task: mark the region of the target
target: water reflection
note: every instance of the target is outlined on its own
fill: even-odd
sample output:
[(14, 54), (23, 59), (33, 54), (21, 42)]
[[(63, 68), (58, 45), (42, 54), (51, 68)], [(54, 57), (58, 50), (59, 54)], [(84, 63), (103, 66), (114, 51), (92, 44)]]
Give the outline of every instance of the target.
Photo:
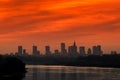
[(32, 69), (33, 73), (33, 80), (38, 80), (38, 77), (37, 79), (38, 75), (38, 69), (36, 68), (34, 68)]
[(114, 69), (110, 68), (112, 69), (108, 68), (110, 69), (104, 68), (91, 68), (87, 67), (89, 68), (79, 67), (66, 67), (60, 66), (62, 67), (58, 66), (60, 67), (52, 66), (41, 66), (37, 67), (33, 66), (35, 67), (29, 67), (28, 72), (26, 76), (23, 80), (82, 80), (80, 79), (85, 80), (120, 80), (120, 69)]

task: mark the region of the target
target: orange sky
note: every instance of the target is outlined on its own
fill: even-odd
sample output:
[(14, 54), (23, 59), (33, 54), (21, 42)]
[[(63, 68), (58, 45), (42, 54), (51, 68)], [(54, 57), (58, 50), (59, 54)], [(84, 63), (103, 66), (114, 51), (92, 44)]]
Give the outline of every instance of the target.
[(116, 50), (120, 52), (120, 1), (118, 0), (0, 0), (0, 53), (14, 52), (17, 51), (17, 47), (19, 44), (24, 46), (25, 49), (26, 47), (28, 51), (31, 52), (31, 45), (36, 44), (41, 52), (44, 52), (44, 46), (46, 45), (50, 45), (52, 49), (52, 50), (60, 47), (60, 43), (62, 42), (66, 42), (67, 46), (72, 44), (74, 40), (75, 40), (78, 46), (86, 46), (87, 48), (92, 46), (98, 44), (102, 45), (105, 52), (109, 52), (111, 50)]

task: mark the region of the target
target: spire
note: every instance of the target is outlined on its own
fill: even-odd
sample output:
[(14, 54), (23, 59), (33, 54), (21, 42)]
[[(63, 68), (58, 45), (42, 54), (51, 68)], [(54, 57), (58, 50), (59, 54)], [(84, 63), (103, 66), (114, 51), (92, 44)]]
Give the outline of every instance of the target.
[(74, 40), (74, 46), (76, 46), (76, 42)]

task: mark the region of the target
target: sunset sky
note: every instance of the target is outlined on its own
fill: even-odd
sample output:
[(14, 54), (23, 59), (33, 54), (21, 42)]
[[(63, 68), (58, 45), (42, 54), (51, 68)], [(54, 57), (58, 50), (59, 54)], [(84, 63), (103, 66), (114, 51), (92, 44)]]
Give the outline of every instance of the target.
[(43, 53), (44, 51), (44, 46), (46, 45), (50, 45), (52, 49), (51, 50), (58, 48), (60, 48), (60, 44), (61, 42), (65, 42), (67, 47), (68, 46), (73, 44), (74, 40), (75, 40), (78, 46), (86, 46), (86, 49), (95, 45), (99, 44), (103, 46), (103, 50), (107, 53), (113, 50), (120, 52), (120, 0), (0, 0), (0, 53), (4, 53), (13, 52), (17, 51), (17, 46), (19, 45), (23, 45), (23, 47), (27, 49), (28, 52), (31, 52), (30, 48), (31, 49), (33, 44), (37, 45), (39, 50)]

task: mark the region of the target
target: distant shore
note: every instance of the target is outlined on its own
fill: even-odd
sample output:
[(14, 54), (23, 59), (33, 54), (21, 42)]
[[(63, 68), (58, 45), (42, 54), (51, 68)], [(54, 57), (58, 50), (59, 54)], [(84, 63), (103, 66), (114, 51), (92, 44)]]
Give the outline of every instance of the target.
[(90, 55), (92, 56), (81, 56), (75, 57), (69, 56), (71, 57), (65, 56), (14, 56), (21, 60), (28, 65), (55, 65), (70, 66), (85, 67), (99, 67), (114, 68), (120, 68), (120, 54), (116, 54), (118, 55), (108, 55), (96, 56)]

